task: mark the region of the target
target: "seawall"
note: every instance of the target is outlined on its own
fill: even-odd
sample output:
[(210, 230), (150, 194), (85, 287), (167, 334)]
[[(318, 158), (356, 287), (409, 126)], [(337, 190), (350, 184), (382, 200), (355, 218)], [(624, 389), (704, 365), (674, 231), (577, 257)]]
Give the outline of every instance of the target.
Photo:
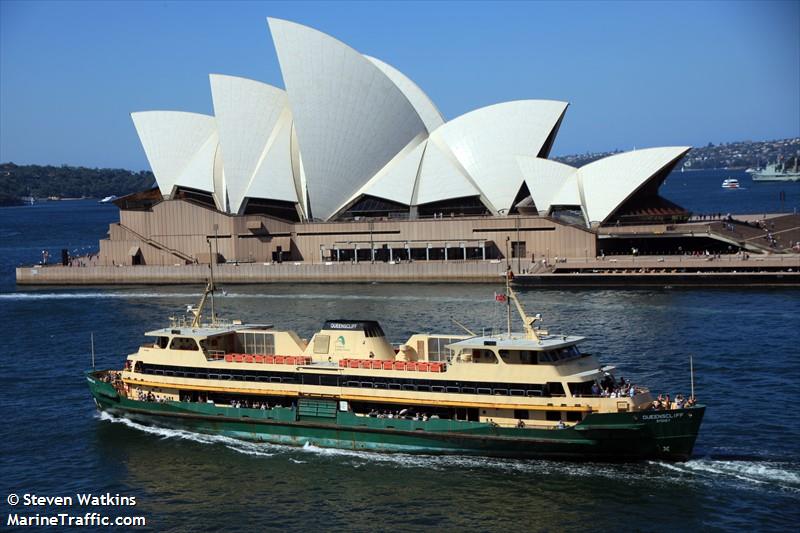
[[(394, 264), (382, 263), (342, 263), (320, 264), (289, 263), (277, 264), (222, 264), (214, 266), (214, 277), (217, 282), (227, 284), (274, 283), (383, 282), (469, 282), (477, 283), (496, 282), (505, 270), (505, 262), (488, 262), (419, 262)], [(104, 266), (68, 267), (54, 266), (17, 267), (16, 272), (16, 282), (21, 285), (189, 284), (203, 284), (209, 277), (209, 265), (151, 266)]]

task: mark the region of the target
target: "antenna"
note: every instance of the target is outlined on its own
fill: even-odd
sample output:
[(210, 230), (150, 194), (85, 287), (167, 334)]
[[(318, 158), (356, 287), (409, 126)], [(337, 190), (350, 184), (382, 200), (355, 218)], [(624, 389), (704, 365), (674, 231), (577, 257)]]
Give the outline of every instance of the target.
[(511, 270), (509, 265), (505, 274), (506, 290), (506, 294), (507, 318), (507, 323), (508, 337), (510, 340), (512, 335), (511, 328), (511, 301), (510, 276)]
[[(217, 257), (212, 257), (212, 250), (211, 243), (210, 239), (206, 239), (209, 247), (209, 257), (210, 275), (209, 288), (211, 296), (211, 323), (216, 324), (215, 306), (214, 291), (215, 291), (213, 274), (214, 274), (213, 264)], [(216, 226), (215, 231), (216, 233)]]
[(689, 357), (690, 361), (690, 369), (691, 391), (691, 397), (694, 401), (695, 394), (694, 393), (694, 381), (693, 362), (693, 358), (691, 353)]
[(95, 357), (94, 342), (94, 338), (93, 333), (92, 331), (90, 335), (91, 341), (91, 351), (92, 369), (95, 370)]

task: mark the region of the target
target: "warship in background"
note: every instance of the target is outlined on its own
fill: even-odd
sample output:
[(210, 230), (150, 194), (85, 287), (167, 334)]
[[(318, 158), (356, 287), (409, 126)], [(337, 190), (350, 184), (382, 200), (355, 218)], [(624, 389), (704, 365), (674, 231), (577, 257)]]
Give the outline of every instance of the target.
[(753, 181), (800, 181), (800, 156), (796, 156), (787, 161), (783, 161), (779, 158), (777, 162), (773, 164), (768, 164), (765, 169), (752, 172), (752, 177)]

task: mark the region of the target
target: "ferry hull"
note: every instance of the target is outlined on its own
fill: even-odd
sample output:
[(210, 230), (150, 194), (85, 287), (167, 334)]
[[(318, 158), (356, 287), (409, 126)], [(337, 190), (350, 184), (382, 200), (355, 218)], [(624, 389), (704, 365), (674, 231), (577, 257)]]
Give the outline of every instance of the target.
[(301, 446), (308, 444), (323, 447), (384, 452), (473, 455), (504, 457), (599, 461), (622, 461), (655, 460), (684, 461), (690, 457), (704, 413), (704, 407), (667, 411), (647, 411), (632, 413), (590, 414), (581, 423), (566, 429), (502, 428), (484, 423), (438, 419), (423, 421), (363, 417), (337, 410), (305, 411), (300, 407), (277, 407), (265, 410), (214, 406), (210, 404), (179, 402), (141, 402), (121, 397), (111, 385), (89, 375), (86, 380), (99, 410), (145, 423), (211, 434), (224, 435), (244, 440)]

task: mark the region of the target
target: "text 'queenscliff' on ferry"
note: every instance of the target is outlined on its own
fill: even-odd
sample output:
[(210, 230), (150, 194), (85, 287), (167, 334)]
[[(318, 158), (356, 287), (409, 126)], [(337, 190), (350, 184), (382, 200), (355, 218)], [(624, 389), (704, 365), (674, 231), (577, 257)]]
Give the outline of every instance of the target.
[[(156, 339), (128, 357), (123, 369), (87, 372), (89, 387), (99, 409), (142, 422), (265, 442), (388, 452), (468, 454), (514, 457), (620, 461), (649, 459), (686, 460), (691, 454), (705, 410), (690, 397), (687, 401), (655, 401), (648, 389), (614, 378), (614, 367), (601, 365), (595, 357), (578, 349), (583, 337), (548, 333), (536, 324), (541, 316), (528, 317), (507, 282), (509, 332), (489, 335), (417, 333), (397, 348), (388, 342), (379, 323), (368, 320), (330, 320), (307, 342), (294, 332), (277, 330), (270, 325), (222, 321), (213, 316), (207, 325), (201, 321), (207, 296), (214, 293), (211, 281), (198, 308), (190, 308), (191, 319), (173, 319), (170, 327), (146, 333)], [(524, 333), (511, 333), (510, 302), (514, 302), (524, 323)]]

